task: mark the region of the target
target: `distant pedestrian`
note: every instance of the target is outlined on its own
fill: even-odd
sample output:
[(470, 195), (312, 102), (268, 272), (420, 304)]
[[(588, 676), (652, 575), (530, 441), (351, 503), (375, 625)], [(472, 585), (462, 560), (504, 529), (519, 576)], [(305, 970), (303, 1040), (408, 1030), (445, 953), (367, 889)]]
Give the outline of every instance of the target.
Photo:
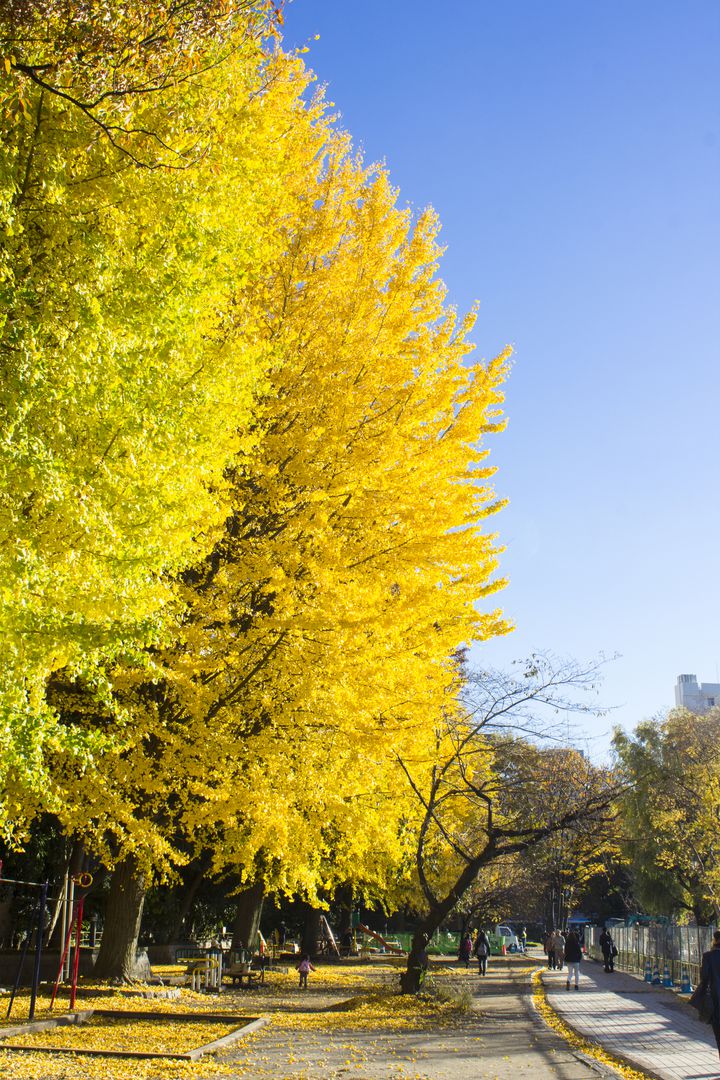
[(611, 935), (608, 929), (604, 928), (599, 938), (599, 943), (603, 956), (605, 972), (610, 973), (614, 972), (614, 959), (617, 954), (617, 950), (615, 946)]
[(580, 964), (582, 960), (582, 950), (580, 942), (576, 934), (572, 930), (568, 935), (565, 943), (564, 954), (564, 958), (567, 965), (567, 979), (566, 990), (570, 990), (572, 976), (574, 973), (575, 990), (579, 990), (579, 980)]
[(523, 953), (525, 953), (527, 948), (527, 930), (525, 926), (523, 926), (520, 931), (519, 936), (520, 947)]
[(544, 950), (548, 958), (548, 967), (551, 971), (555, 969), (555, 956), (554, 935), (554, 931), (550, 931), (545, 935), (544, 946)]
[(484, 976), (487, 972), (487, 962), (490, 951), (490, 943), (488, 937), (482, 929), (479, 929), (476, 937), (473, 951), (478, 960), (479, 968), (479, 974)]
[(346, 928), (341, 937), (341, 955), (346, 956), (352, 956), (355, 950), (355, 944), (352, 931), (350, 928)]
[(308, 976), (310, 972), (316, 970), (310, 960), (309, 954), (305, 953), (302, 957), (296, 968), (298, 970), (300, 979), (299, 988), (303, 988), (307, 989), (308, 985)]
[(703, 954), (701, 965), (701, 980), (692, 998), (699, 998), (709, 992), (713, 1007), (711, 1023), (720, 1055), (720, 930), (716, 930), (713, 935), (713, 945), (711, 949)]
[(473, 943), (471, 934), (469, 932), (465, 932), (461, 937), (458, 949), (458, 957), (460, 962), (465, 964), (468, 969), (473, 949)]
[(562, 970), (564, 963), (565, 937), (559, 929), (555, 931), (554, 938), (554, 946), (555, 966), (557, 970)]

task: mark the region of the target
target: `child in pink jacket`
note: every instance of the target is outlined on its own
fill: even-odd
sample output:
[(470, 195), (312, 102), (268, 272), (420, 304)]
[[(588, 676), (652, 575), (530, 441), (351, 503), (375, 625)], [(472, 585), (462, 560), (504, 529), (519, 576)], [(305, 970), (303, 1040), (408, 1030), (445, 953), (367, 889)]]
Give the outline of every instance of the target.
[(302, 955), (302, 959), (295, 969), (299, 971), (300, 977), (299, 987), (307, 989), (309, 972), (317, 970), (311, 963), (308, 953)]

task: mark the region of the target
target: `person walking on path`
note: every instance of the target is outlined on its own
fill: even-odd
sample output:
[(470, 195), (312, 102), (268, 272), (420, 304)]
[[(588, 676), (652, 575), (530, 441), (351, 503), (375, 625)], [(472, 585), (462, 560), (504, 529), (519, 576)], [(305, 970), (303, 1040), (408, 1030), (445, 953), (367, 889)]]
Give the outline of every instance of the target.
[(548, 958), (548, 967), (551, 971), (555, 969), (554, 933), (554, 931), (550, 931), (545, 935), (544, 946), (544, 950)]
[(465, 964), (465, 967), (468, 968), (472, 954), (473, 946), (472, 937), (470, 933), (466, 931), (462, 936), (459, 944), (458, 955), (459, 961)]
[(713, 935), (713, 945), (711, 949), (703, 954), (701, 965), (701, 979), (693, 997), (698, 999), (709, 992), (712, 1002), (712, 1017), (710, 1021), (720, 1056), (720, 930), (716, 930)]
[(562, 970), (564, 964), (565, 938), (561, 930), (557, 929), (554, 935), (554, 945), (555, 965), (557, 970)]
[(479, 968), (479, 974), (484, 976), (487, 972), (487, 961), (490, 951), (490, 944), (486, 934), (482, 929), (479, 929), (477, 935), (474, 946), (474, 954), (478, 960)]
[(582, 950), (579, 939), (572, 930), (568, 935), (565, 945), (564, 958), (567, 965), (567, 979), (566, 990), (569, 991), (571, 986), (571, 979), (574, 972), (575, 990), (579, 990), (579, 979), (580, 965), (582, 958)]
[(614, 958), (617, 953), (612, 937), (609, 931), (605, 927), (599, 938), (599, 944), (603, 955), (605, 972), (610, 973), (614, 972)]
[(310, 972), (316, 970), (310, 960), (309, 954), (305, 953), (302, 957), (296, 969), (299, 973), (300, 980), (299, 984), (299, 988), (308, 988), (308, 976)]

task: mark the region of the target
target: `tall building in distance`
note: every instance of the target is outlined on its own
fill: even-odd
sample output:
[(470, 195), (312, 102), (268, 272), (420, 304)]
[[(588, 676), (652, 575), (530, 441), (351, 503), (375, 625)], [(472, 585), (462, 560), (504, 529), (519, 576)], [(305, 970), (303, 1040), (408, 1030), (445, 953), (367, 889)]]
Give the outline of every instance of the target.
[(698, 683), (696, 674), (680, 674), (677, 679), (675, 687), (675, 707), (683, 707), (692, 712), (700, 714), (704, 713), (714, 706), (720, 706), (720, 683)]

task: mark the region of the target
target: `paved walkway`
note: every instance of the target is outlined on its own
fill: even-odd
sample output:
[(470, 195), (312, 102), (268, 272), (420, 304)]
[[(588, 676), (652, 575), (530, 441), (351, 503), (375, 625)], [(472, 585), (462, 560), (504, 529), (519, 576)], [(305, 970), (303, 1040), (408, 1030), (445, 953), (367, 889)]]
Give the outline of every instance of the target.
[(624, 1058), (649, 1075), (664, 1080), (720, 1080), (720, 1061), (711, 1028), (699, 1022), (690, 1006), (671, 991), (652, 986), (637, 978), (620, 972), (606, 974), (599, 963), (585, 960), (581, 966), (580, 992), (566, 991), (566, 971), (557, 972), (545, 971), (543, 977), (549, 1004), (574, 1030), (598, 1042), (610, 1052)]
[[(411, 1080), (598, 1080), (617, 1076), (614, 1072), (587, 1062), (543, 1022), (530, 1006), (529, 964), (523, 958), (494, 959), (484, 980), (479, 977), (474, 964), (470, 972), (451, 963), (454, 974), (437, 979), (447, 989), (470, 991), (473, 997), (472, 1008), (443, 1026), (431, 1021), (417, 1029), (409, 1029), (402, 1023), (374, 1028), (371, 1022), (360, 1027), (352, 1023), (353, 1011), (347, 1012), (348, 1025), (325, 996), (308, 995), (299, 999), (308, 1021), (307, 1030), (296, 1024), (291, 1031), (284, 1027), (282, 1013), (277, 1011), (272, 1022), (252, 1036), (244, 1047), (230, 1048), (221, 1057), (238, 1078), (258, 1080)], [(396, 983), (399, 968), (391, 973)]]

